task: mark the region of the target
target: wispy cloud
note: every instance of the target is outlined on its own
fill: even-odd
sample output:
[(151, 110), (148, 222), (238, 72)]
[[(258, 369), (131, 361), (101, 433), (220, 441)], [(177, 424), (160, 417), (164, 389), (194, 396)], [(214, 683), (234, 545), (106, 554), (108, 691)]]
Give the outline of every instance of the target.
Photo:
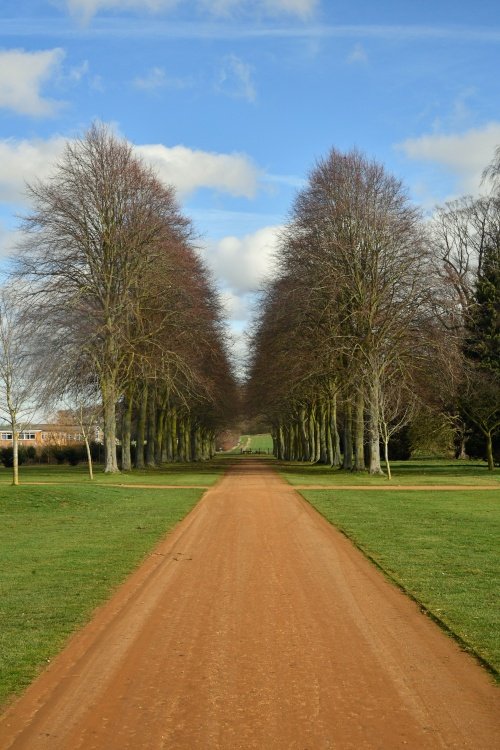
[(356, 43), (352, 50), (350, 52), (347, 58), (347, 62), (350, 64), (363, 64), (368, 61), (368, 57), (366, 52), (364, 48), (360, 43)]
[(467, 43), (500, 44), (500, 28), (479, 28), (448, 26), (396, 25), (337, 25), (302, 23), (283, 25), (274, 21), (261, 25), (244, 24), (230, 20), (222, 22), (177, 22), (161, 19), (121, 17), (97, 17), (90, 26), (76, 26), (64, 18), (47, 20), (42, 18), (2, 19), (2, 36), (37, 35), (64, 37), (83, 37), (110, 36), (128, 38), (146, 38), (227, 40), (261, 38), (292, 38), (303, 39), (340, 38), (389, 40), (406, 42), (432, 39), (457, 43)]
[(164, 69), (160, 67), (153, 67), (142, 76), (138, 76), (133, 79), (132, 83), (135, 88), (141, 89), (147, 91), (154, 91), (165, 88), (182, 89), (191, 87), (193, 83), (192, 79), (188, 78), (173, 77), (168, 75)]
[(233, 54), (225, 57), (218, 74), (216, 85), (216, 90), (224, 94), (234, 98), (241, 98), (253, 103), (256, 99), (256, 89), (253, 80), (253, 68), (238, 57)]
[(18, 114), (39, 117), (53, 116), (63, 103), (43, 97), (42, 92), (43, 86), (58, 73), (60, 66), (65, 54), (61, 48), (48, 50), (32, 52), (17, 49), (0, 51), (0, 108), (8, 109)]
[(122, 10), (148, 11), (152, 13), (167, 12), (178, 6), (187, 5), (193, 5), (198, 8), (213, 16), (228, 16), (239, 12), (263, 14), (272, 16), (289, 15), (305, 18), (311, 17), (318, 5), (319, 0), (198, 0), (194, 2), (190, 0), (65, 0), (65, 4), (69, 12), (85, 22), (88, 23), (92, 17), (102, 11), (111, 10)]

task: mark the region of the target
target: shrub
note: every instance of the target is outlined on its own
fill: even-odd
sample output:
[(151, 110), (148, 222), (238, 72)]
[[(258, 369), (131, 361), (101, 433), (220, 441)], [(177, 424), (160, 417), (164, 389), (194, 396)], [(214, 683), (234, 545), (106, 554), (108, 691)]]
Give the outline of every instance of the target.
[[(13, 468), (13, 448), (11, 446), (0, 449), (0, 460), (3, 465), (7, 468)], [(27, 462), (27, 449), (23, 446), (19, 446), (18, 451), (18, 464), (21, 465)]]
[(25, 448), (26, 458), (27, 462), (32, 463), (37, 459), (37, 452), (35, 447), (33, 446), (28, 446)]

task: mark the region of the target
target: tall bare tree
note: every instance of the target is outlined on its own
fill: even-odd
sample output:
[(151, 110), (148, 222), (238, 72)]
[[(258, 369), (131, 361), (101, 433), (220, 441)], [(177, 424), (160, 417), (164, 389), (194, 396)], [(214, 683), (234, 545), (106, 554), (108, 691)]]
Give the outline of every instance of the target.
[(105, 126), (95, 123), (82, 139), (67, 144), (64, 154), (50, 179), (32, 184), (28, 191), (34, 210), (24, 220), (25, 239), (17, 269), (17, 274), (31, 282), (39, 319), (46, 321), (57, 334), (59, 345), (84, 354), (98, 376), (103, 404), (106, 472), (118, 471), (116, 452), (116, 406), (137, 348), (144, 339), (144, 313), (143, 300), (149, 293), (143, 283), (146, 273), (162, 254), (165, 242), (171, 242), (173, 234), (183, 239), (189, 231), (189, 224), (180, 214), (172, 188), (164, 186), (133, 154), (131, 146), (118, 138)]

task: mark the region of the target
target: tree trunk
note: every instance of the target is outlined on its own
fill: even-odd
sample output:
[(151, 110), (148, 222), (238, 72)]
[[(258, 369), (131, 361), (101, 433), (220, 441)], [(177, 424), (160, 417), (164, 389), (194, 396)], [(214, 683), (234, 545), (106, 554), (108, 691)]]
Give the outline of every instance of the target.
[(136, 439), (136, 453), (135, 464), (136, 468), (141, 469), (145, 468), (145, 457), (144, 448), (146, 433), (147, 403), (148, 401), (148, 389), (146, 384), (144, 384), (140, 396), (139, 410), (137, 418)]
[(494, 462), (492, 442), (492, 438), (491, 431), (485, 433), (486, 441), (486, 450), (487, 456), (488, 470), (493, 471), (494, 469)]
[(123, 407), (121, 439), (122, 445), (122, 471), (130, 471), (132, 468), (131, 453), (131, 432), (132, 412), (133, 400), (129, 389), (129, 391), (125, 398)]
[(319, 421), (320, 443), (320, 464), (328, 464), (327, 443), (327, 411), (325, 402), (322, 400), (319, 407)]
[(380, 389), (379, 379), (377, 374), (373, 374), (371, 383), (369, 389), (369, 450), (369, 474), (383, 474), (380, 457), (380, 438), (379, 419)]
[(116, 433), (116, 395), (114, 383), (108, 382), (102, 384), (103, 413), (104, 421), (104, 429), (105, 473), (119, 473), (117, 458)]
[(352, 451), (353, 453), (352, 436), (352, 407), (350, 401), (346, 401), (344, 409), (343, 436), (343, 469), (351, 471), (353, 464), (353, 458)]
[(391, 470), (389, 460), (389, 456), (388, 445), (389, 441), (387, 437), (384, 437), (384, 453), (385, 465), (386, 467), (388, 480), (392, 480)]
[(364, 449), (364, 394), (362, 389), (360, 386), (356, 398), (355, 406), (354, 425), (354, 465), (352, 470), (356, 472), (365, 470)]
[(165, 416), (167, 401), (167, 396), (164, 396), (161, 403), (157, 408), (156, 421), (155, 448), (155, 462), (157, 466), (162, 464), (164, 451), (165, 433), (164, 429), (165, 425)]
[(12, 434), (13, 461), (13, 465), (12, 484), (16, 487), (19, 483), (19, 471), (18, 448), (18, 434), (15, 422), (14, 423)]
[(87, 459), (89, 475), (90, 480), (93, 480), (93, 471), (92, 458), (90, 446), (87, 433), (84, 436), (85, 447), (86, 446)]
[(337, 424), (337, 397), (336, 393), (332, 396), (331, 405), (331, 425), (330, 429), (332, 437), (333, 447), (333, 458), (332, 465), (336, 467), (341, 466), (342, 460), (341, 456), (340, 439)]
[(147, 432), (146, 455), (146, 464), (150, 467), (155, 467), (155, 453), (156, 431), (156, 409), (155, 388), (152, 384), (149, 389), (148, 397), (147, 416)]

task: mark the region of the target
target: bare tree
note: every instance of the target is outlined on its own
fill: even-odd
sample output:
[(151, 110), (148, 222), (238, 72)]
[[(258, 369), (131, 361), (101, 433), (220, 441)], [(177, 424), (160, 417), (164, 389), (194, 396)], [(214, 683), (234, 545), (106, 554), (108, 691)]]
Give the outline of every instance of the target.
[(418, 402), (414, 392), (403, 378), (401, 371), (396, 371), (386, 376), (382, 386), (379, 407), (380, 432), (384, 448), (384, 459), (388, 480), (392, 479), (389, 457), (389, 440), (411, 422), (416, 412)]
[(11, 289), (3, 288), (0, 292), (0, 414), (5, 420), (12, 438), (13, 458), (13, 485), (19, 485), (19, 436), (30, 424), (42, 402), (41, 395), (42, 391), (40, 374), (33, 354), (31, 328), (23, 313), (20, 297)]
[(180, 215), (172, 188), (166, 187), (135, 157), (129, 144), (117, 138), (104, 126), (97, 124), (92, 126), (83, 138), (67, 144), (65, 152), (51, 179), (31, 185), (28, 190), (34, 209), (24, 222), (25, 238), (16, 274), (31, 282), (39, 318), (56, 331), (59, 345), (84, 354), (98, 377), (103, 405), (106, 472), (118, 471), (116, 452), (116, 406), (138, 347), (144, 340), (144, 299), (150, 294), (143, 283), (148, 271), (163, 253), (163, 246), (175, 235), (182, 239), (189, 233), (189, 223)]

